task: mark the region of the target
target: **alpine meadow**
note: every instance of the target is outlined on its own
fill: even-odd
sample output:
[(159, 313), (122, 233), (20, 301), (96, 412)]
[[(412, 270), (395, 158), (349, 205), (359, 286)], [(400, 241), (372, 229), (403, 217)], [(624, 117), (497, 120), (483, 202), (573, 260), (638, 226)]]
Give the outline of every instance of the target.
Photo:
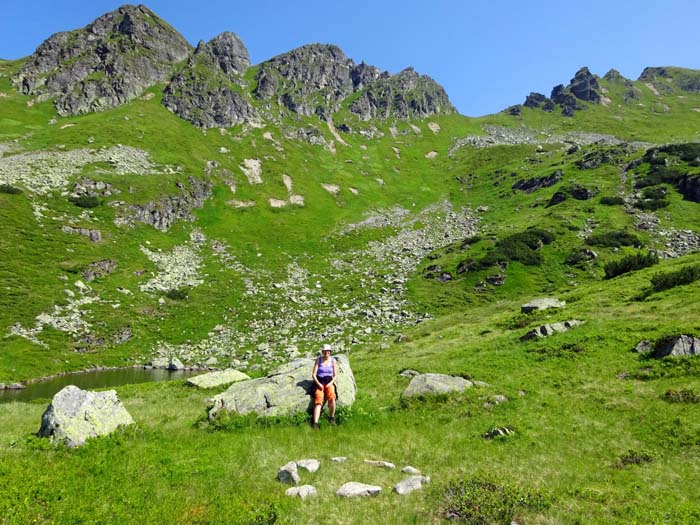
[[(635, 81), (613, 69), (600, 75), (582, 66), (548, 94), (532, 93), (500, 113), (474, 118), (460, 115), (439, 83), (409, 67), (394, 75), (348, 57), (337, 45), (309, 44), (254, 65), (240, 37), (228, 31), (195, 47), (146, 6), (124, 5), (77, 30), (55, 33), (26, 58), (0, 62), (0, 394), (21, 393), (49, 378), (77, 379), (110, 370), (185, 370), (189, 376), (0, 400), (0, 524), (54, 523), (223, 524), (688, 524), (700, 522), (700, 251), (700, 71), (671, 66), (646, 67)], [(312, 367), (323, 344), (330, 344), (339, 369), (337, 425), (331, 425), (324, 407), (319, 430), (309, 425), (313, 399)]]

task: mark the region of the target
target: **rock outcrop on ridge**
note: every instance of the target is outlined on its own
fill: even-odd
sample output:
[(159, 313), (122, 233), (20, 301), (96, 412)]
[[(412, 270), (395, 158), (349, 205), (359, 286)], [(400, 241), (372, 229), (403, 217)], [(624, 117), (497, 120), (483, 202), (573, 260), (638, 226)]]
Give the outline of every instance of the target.
[(164, 91), (162, 104), (175, 114), (201, 128), (228, 127), (247, 122), (258, 120), (259, 116), (242, 89), (243, 82), (242, 75), (250, 65), (248, 50), (238, 36), (229, 32), (225, 32), (206, 43), (200, 42), (184, 69), (175, 75)]
[(171, 77), (174, 66), (189, 56), (191, 47), (183, 37), (146, 7), (126, 5), (98, 18), (83, 29), (56, 33), (41, 44), (13, 79), (13, 83), (23, 94), (36, 96), (40, 100), (55, 98), (55, 105), (59, 114), (65, 116), (104, 110), (122, 105), (139, 96), (148, 88)]

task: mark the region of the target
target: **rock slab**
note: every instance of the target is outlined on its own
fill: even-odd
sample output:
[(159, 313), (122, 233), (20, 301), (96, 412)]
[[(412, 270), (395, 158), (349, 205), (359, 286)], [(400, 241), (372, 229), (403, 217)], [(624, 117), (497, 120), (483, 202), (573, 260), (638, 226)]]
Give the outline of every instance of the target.
[(234, 369), (227, 369), (225, 370), (217, 371), (204, 374), (189, 378), (186, 382), (187, 385), (205, 389), (218, 387), (250, 379), (249, 375)]
[(430, 478), (428, 476), (414, 475), (405, 478), (393, 487), (393, 491), (400, 495), (405, 495), (416, 490), (422, 490), (423, 484), (427, 484), (430, 482)]
[(377, 495), (382, 491), (381, 487), (355, 482), (347, 482), (338, 489), (336, 495), (347, 498), (358, 497), (365, 497)]
[[(215, 396), (210, 400), (208, 409), (209, 417), (213, 419), (220, 411), (228, 411), (244, 414), (253, 412), (263, 416), (285, 416), (307, 411), (312, 407), (313, 399), (310, 397), (314, 390), (314, 385), (311, 375), (315, 359), (301, 358), (286, 364), (267, 377), (238, 382), (233, 384), (227, 391)], [(337, 406), (351, 406), (354, 402), (357, 388), (348, 358), (343, 355), (334, 356), (338, 364), (338, 376), (336, 383), (338, 396)]]
[(53, 443), (63, 443), (71, 447), (82, 446), (88, 438), (108, 435), (119, 427), (134, 424), (134, 420), (117, 397), (117, 393), (113, 390), (101, 392), (85, 391), (73, 385), (69, 385), (56, 394), (42, 416), (41, 428), (38, 433), (38, 437), (49, 437)]
[(669, 356), (675, 357), (700, 355), (700, 338), (686, 335), (681, 335), (679, 336), (670, 338), (657, 342), (653, 355), (654, 358), (661, 358)]
[(298, 473), (297, 464), (294, 462), (289, 462), (283, 466), (278, 470), (277, 479), (282, 483), (298, 485), (300, 481), (300, 477)]
[(433, 373), (419, 374), (413, 378), (403, 394), (404, 397), (409, 397), (427, 394), (440, 394), (452, 392), (460, 392), (473, 386), (472, 382), (461, 377)]
[(309, 497), (313, 497), (317, 496), (317, 492), (316, 488), (311, 485), (303, 485), (296, 487), (291, 487), (285, 491), (285, 495), (292, 497), (299, 497), (303, 500)]
[(315, 459), (303, 459), (305, 460), (300, 460), (296, 462), (298, 468), (301, 468), (308, 471), (308, 472), (313, 473), (319, 470), (320, 466), (320, 461)]
[(565, 332), (574, 327), (583, 324), (583, 321), (577, 320), (569, 320), (569, 321), (547, 324), (538, 327), (528, 332), (524, 335), (520, 337), (520, 341), (525, 341), (538, 338), (547, 337), (557, 333)]
[(532, 300), (528, 303), (521, 305), (521, 313), (530, 313), (534, 311), (541, 310), (545, 310), (551, 308), (560, 308), (565, 307), (566, 303), (557, 299), (553, 298), (540, 298)]

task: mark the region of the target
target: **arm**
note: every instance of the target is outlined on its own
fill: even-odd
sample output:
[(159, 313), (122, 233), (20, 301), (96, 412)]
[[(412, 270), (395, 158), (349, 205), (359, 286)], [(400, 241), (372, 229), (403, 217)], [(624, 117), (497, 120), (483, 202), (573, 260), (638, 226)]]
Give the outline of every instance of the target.
[(333, 362), (333, 376), (331, 381), (329, 384), (329, 386), (334, 384), (336, 380), (338, 373), (337, 361), (334, 357)]
[(317, 387), (322, 388), (322, 384), (318, 381), (317, 375), (318, 367), (318, 360), (315, 360), (313, 369), (312, 374), (312, 378)]

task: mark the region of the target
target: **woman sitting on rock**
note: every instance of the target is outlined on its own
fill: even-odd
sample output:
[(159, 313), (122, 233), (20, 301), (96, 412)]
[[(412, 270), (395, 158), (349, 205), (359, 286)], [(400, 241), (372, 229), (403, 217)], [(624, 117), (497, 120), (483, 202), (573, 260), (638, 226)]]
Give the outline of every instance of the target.
[(315, 361), (312, 374), (313, 379), (316, 386), (314, 394), (313, 428), (318, 430), (321, 411), (325, 400), (328, 404), (330, 425), (335, 425), (335, 417), (336, 399), (335, 382), (337, 375), (337, 362), (335, 358), (331, 356), (332, 347), (328, 344), (324, 344), (321, 351), (322, 355)]

